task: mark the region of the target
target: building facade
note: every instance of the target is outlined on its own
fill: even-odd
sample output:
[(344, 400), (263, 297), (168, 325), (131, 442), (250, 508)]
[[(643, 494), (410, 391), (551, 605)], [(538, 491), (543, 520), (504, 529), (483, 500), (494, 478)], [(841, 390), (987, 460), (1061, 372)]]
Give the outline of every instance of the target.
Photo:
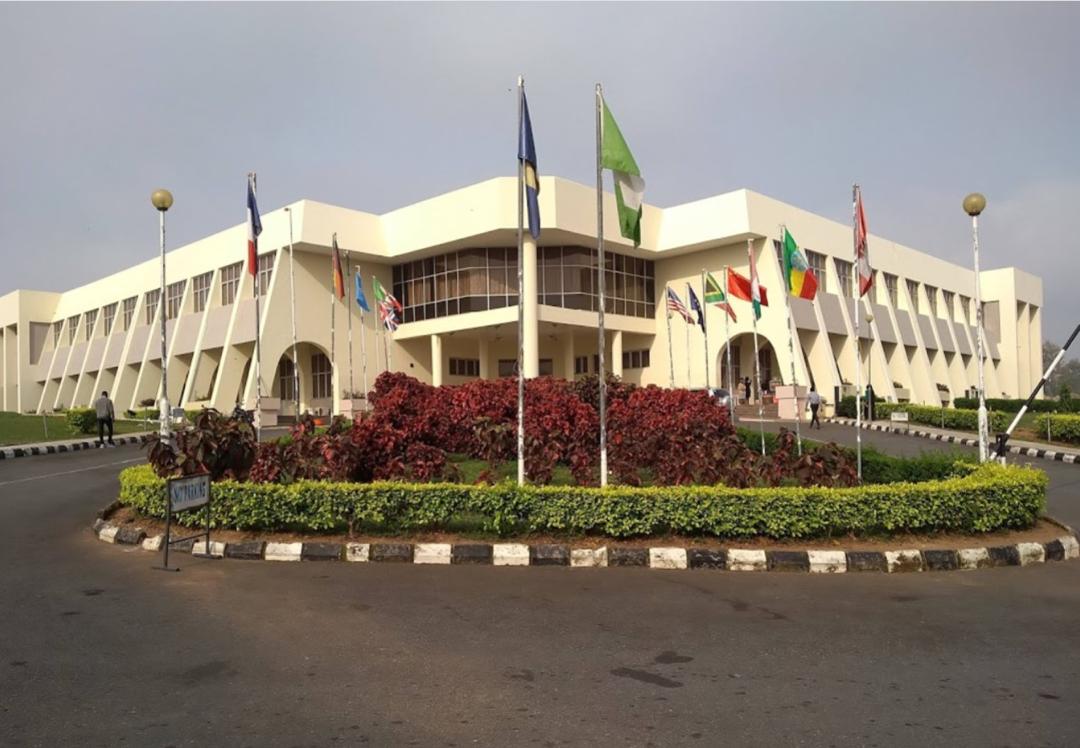
[[(120, 411), (159, 397), (162, 369), (160, 319), (165, 315), (169, 398), (183, 407), (255, 405), (255, 281), (261, 295), (261, 375), (265, 417), (295, 412), (293, 366), (298, 367), (300, 408), (312, 412), (336, 411), (388, 367), (438, 385), (515, 374), (518, 312), (516, 179), (496, 178), (380, 215), (303, 200), (263, 216), (258, 277), (245, 272), (246, 227), (241, 224), (168, 253), (166, 298), (161, 299), (158, 257), (63, 293), (18, 290), (0, 297), (0, 410), (37, 413), (92, 403), (96, 392), (110, 391)], [(977, 385), (973, 271), (874, 235), (869, 238), (875, 286), (860, 302), (854, 301), (851, 228), (745, 189), (670, 208), (644, 207), (642, 242), (637, 249), (619, 236), (614, 197), (605, 193), (604, 222), (606, 261), (605, 355), (608, 369), (634, 383), (699, 387), (728, 385), (725, 353), (730, 343), (735, 381), (754, 374), (750, 304), (733, 299), (738, 321), (725, 324), (723, 311), (707, 309), (708, 338), (677, 317), (667, 324), (663, 293), (668, 284), (685, 300), (687, 282), (702, 299), (702, 271), (721, 277), (724, 266), (748, 275), (747, 239), (751, 240), (759, 274), (771, 301), (757, 325), (761, 379), (777, 383), (796, 384), (814, 384), (830, 401), (836, 389), (852, 392), (858, 354), (879, 398), (938, 405), (968, 393)], [(597, 370), (598, 347), (595, 191), (586, 186), (550, 176), (541, 180), (540, 203), (544, 226), (538, 243), (526, 234), (523, 290), (525, 374), (572, 378)], [(1011, 267), (981, 272), (987, 337), (986, 390), (990, 397), (1026, 397), (1041, 375), (1042, 280)], [(395, 333), (384, 333), (373, 313), (360, 315), (348, 276), (346, 301), (333, 301), (330, 244), (335, 231), (350, 268), (361, 272), (369, 300), (373, 275), (404, 304), (403, 322)], [(792, 298), (786, 308), (778, 242), (781, 223), (796, 236), (820, 282), (814, 301)], [(296, 357), (293, 361), (291, 288), (295, 288)], [(855, 338), (854, 317), (859, 315), (862, 336)]]

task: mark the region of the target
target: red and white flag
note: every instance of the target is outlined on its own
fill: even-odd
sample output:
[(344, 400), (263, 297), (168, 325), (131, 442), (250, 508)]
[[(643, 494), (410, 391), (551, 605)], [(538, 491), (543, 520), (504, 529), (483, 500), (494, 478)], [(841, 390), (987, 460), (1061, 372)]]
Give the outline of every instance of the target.
[(861, 194), (861, 188), (855, 185), (855, 240), (856, 260), (860, 297), (866, 294), (873, 284), (873, 272), (869, 262), (868, 249), (868, 232)]
[(249, 272), (254, 278), (257, 274), (257, 257), (258, 237), (262, 230), (261, 221), (256, 202), (254, 179), (253, 175), (249, 175), (247, 189), (248, 265)]

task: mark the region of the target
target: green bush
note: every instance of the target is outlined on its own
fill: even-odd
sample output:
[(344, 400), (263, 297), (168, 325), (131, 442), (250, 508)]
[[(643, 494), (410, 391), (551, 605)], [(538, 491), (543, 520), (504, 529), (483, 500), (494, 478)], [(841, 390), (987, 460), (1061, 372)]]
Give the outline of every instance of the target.
[(863, 484), (879, 484), (905, 482), (920, 482), (950, 478), (966, 474), (969, 466), (977, 463), (975, 454), (957, 451), (947, 452), (943, 451), (925, 452), (916, 457), (897, 457), (882, 453), (871, 447), (863, 447)]
[[(893, 412), (908, 412), (910, 423), (934, 426), (941, 428), (971, 431), (978, 431), (978, 411), (955, 408), (947, 408), (901, 403), (875, 402), (875, 418), (879, 420), (888, 420)], [(990, 432), (1005, 431), (1011, 419), (1008, 413), (989, 410)], [(855, 399), (850, 397), (843, 399), (837, 408), (837, 416), (855, 418)]]
[(72, 408), (66, 412), (66, 422), (72, 434), (87, 434), (94, 433), (97, 428), (96, 410), (92, 408)]
[(1038, 417), (1038, 434), (1047, 434), (1049, 423), (1049, 432), (1051, 440), (1065, 442), (1072, 444), (1080, 444), (1080, 415), (1045, 414)]
[[(481, 518), (484, 529), (498, 534), (527, 533), (594, 534), (620, 538), (669, 533), (734, 538), (760, 536), (775, 538), (808, 538), (852, 534), (875, 535), (901, 532), (984, 532), (1031, 526), (1043, 510), (1047, 480), (1043, 472), (1029, 468), (989, 464), (968, 468), (965, 475), (936, 481), (841, 488), (788, 488), (736, 489), (723, 486), (661, 488), (545, 486), (430, 484), (297, 482), (289, 485), (215, 482), (210, 516), (213, 527), (241, 530), (331, 532), (356, 527), (390, 532), (447, 528), (463, 514)], [(164, 516), (164, 481), (156, 477), (147, 465), (122, 471), (120, 501), (144, 514), (160, 518)]]
[[(1060, 412), (1080, 413), (1080, 400), (1063, 397), (1059, 399), (1035, 399), (1029, 407), (1028, 411), (1037, 413)], [(986, 403), (988, 409), (1001, 412), (1014, 414), (1018, 412), (1026, 401), (1026, 399), (987, 398)], [(973, 409), (978, 410), (978, 398), (955, 398), (954, 403), (956, 408)]]

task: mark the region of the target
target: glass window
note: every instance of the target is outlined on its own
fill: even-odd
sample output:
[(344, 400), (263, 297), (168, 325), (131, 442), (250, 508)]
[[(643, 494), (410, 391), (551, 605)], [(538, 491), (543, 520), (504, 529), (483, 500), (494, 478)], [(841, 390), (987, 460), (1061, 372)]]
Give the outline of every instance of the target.
[(283, 400), (294, 400), (296, 396), (295, 389), (295, 378), (294, 365), (291, 359), (286, 358), (282, 358), (279, 364), (278, 372), (279, 388), (279, 397)]
[(85, 340), (89, 341), (92, 336), (98, 312), (96, 309), (85, 313)]
[(69, 334), (68, 339), (68, 344), (70, 345), (74, 342), (80, 318), (80, 315), (76, 315), (68, 318), (68, 330)]
[(258, 292), (260, 296), (265, 296), (269, 290), (275, 258), (277, 253), (274, 251), (258, 256), (258, 272), (257, 277), (259, 288)]
[(937, 288), (929, 285), (924, 286), (927, 297), (931, 317), (932, 316), (937, 316)]
[(118, 304), (114, 303), (105, 307), (104, 308), (103, 324), (104, 323), (103, 333), (106, 337), (111, 333), (113, 326)]
[(63, 325), (64, 323), (62, 319), (53, 323), (53, 327), (54, 347), (58, 347), (60, 341)]
[(805, 251), (808, 266), (812, 270), (818, 281), (818, 290), (821, 292), (827, 292), (828, 287), (827, 283), (826, 260), (825, 255), (809, 250)]
[(576, 356), (574, 362), (574, 368), (575, 374), (588, 374), (588, 356)]
[(148, 325), (153, 323), (155, 318), (160, 297), (160, 290), (156, 289), (145, 293), (145, 300), (146, 312), (145, 316), (146, 324)]
[(954, 292), (942, 291), (942, 293), (944, 308), (946, 318), (952, 320), (954, 315), (954, 306), (955, 296)]
[(853, 268), (853, 263), (842, 260), (836, 258), (835, 261), (837, 270), (838, 292), (842, 295), (854, 297), (854, 287), (852, 282)]
[(898, 279), (896, 275), (887, 273), (883, 273), (886, 293), (889, 301), (894, 309), (899, 307), (898, 300)]
[(166, 288), (166, 311), (167, 319), (174, 319), (179, 316), (186, 281), (180, 281), (170, 284)]
[(966, 324), (970, 324), (970, 306), (971, 299), (961, 294), (960, 299), (960, 312), (961, 320)]
[(311, 362), (312, 376), (312, 395), (314, 399), (324, 399), (332, 397), (332, 371), (330, 362), (327, 356), (321, 353), (317, 353), (312, 356)]
[(916, 281), (906, 280), (906, 284), (911, 306), (910, 312), (917, 312), (920, 308), (919, 295), (918, 293), (919, 285)]
[(449, 372), (451, 376), (478, 377), (480, 372), (480, 364), (479, 359), (471, 359), (449, 358)]
[(623, 351), (623, 369), (639, 369), (648, 367), (650, 364), (650, 351), (647, 349), (640, 349), (642, 350)]
[(239, 262), (222, 268), (221, 273), (222, 282), (221, 289), (221, 302), (223, 306), (231, 305), (236, 297), (240, 282), (243, 268), (243, 263)]
[(498, 362), (498, 377), (508, 377), (517, 375), (517, 363), (515, 359), (500, 359)]
[(192, 278), (194, 311), (197, 313), (204, 311), (209, 296), (213, 272), (207, 272)]

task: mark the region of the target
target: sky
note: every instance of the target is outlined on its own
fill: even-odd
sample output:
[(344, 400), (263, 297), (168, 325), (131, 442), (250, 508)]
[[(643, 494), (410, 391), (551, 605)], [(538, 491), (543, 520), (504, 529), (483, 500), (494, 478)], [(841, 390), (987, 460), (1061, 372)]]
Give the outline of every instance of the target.
[(983, 268), (1016, 265), (1044, 279), (1044, 337), (1061, 344), (1080, 320), (1080, 244), (1071, 222), (1080, 202), (1080, 4), (679, 4), (673, 3), (399, 4), (4, 4), (0, 13), (0, 295), (16, 288), (66, 290), (157, 254), (157, 218), (148, 198), (155, 187), (169, 187), (177, 200), (169, 215), (169, 241), (173, 248), (244, 221), (245, 173), (257, 170), (263, 212), (305, 197), (377, 214), (484, 179), (516, 173), (516, 75), (525, 74), (541, 172), (591, 184), (595, 167), (593, 87), (599, 81), (647, 181), (646, 202), (665, 207), (746, 187), (836, 220), (849, 222), (851, 182), (861, 183), (872, 233), (955, 262), (971, 264), (970, 222), (960, 207), (965, 194), (979, 190), (989, 199), (979, 233)]

